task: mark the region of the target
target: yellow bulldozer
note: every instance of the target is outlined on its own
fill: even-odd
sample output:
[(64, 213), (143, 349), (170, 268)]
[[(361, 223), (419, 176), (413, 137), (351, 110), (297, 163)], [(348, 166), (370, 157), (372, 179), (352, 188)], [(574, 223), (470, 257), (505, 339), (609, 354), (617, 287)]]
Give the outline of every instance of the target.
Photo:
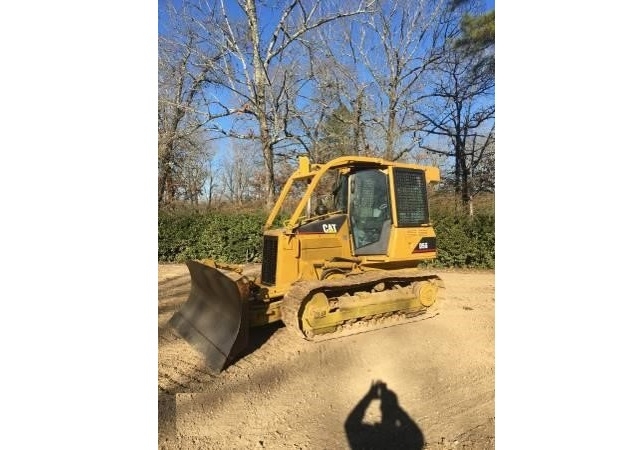
[[(191, 292), (186, 302), (170, 320), (170, 324), (183, 338), (204, 355), (207, 365), (219, 373), (249, 344), (249, 328), (280, 321), (307, 340), (316, 341), (340, 337), (436, 316), (438, 287), (443, 287), (441, 279), (423, 268), (423, 262), (436, 257), (436, 236), (429, 218), (427, 184), (440, 181), (439, 168), (394, 162), (372, 157), (342, 156), (323, 164), (312, 164), (307, 157), (299, 157), (299, 166), (284, 185), (264, 227), (261, 271), (250, 273), (239, 266), (220, 264), (211, 260), (186, 262), (191, 278)], [(273, 227), (274, 223), (291, 197), (293, 211), (282, 227)], [(328, 192), (321, 196), (322, 187)]]

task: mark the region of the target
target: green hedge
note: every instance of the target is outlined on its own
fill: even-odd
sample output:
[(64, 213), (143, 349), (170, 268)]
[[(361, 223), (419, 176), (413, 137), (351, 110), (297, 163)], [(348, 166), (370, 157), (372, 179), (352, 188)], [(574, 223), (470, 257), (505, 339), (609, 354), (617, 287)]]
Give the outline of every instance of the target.
[(262, 236), (262, 227), (268, 217), (264, 213), (246, 214), (223, 214), (190, 212), (192, 213), (175, 213), (159, 212), (158, 235), (158, 261), (163, 262), (183, 262), (189, 259), (199, 259), (212, 258), (219, 261), (229, 263), (237, 263), (261, 257)]
[(473, 217), (462, 215), (450, 214), (452, 215), (437, 215), (432, 218), (437, 238), (438, 256), (436, 260), (429, 262), (430, 266), (439, 267), (479, 268), (490, 269), (495, 268), (495, 220), (493, 215), (477, 215)]
[[(232, 263), (242, 263), (248, 260), (260, 260), (262, 243), (262, 227), (267, 218), (266, 213), (215, 213), (189, 212), (173, 213), (160, 211), (158, 225), (158, 261), (163, 262), (183, 262), (189, 259), (200, 259), (211, 258), (221, 262)], [(495, 250), (494, 215), (477, 215), (472, 218), (462, 215), (440, 213), (432, 217), (437, 236), (438, 250), (438, 259), (428, 264), (435, 267), (451, 267), (492, 269), (495, 265)]]

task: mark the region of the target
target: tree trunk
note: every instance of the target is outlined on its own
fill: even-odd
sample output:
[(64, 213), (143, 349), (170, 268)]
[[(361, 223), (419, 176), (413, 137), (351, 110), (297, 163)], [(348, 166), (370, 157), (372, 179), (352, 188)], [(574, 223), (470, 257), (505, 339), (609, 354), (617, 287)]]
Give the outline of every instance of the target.
[(354, 154), (359, 155), (360, 153), (360, 141), (363, 140), (364, 136), (363, 130), (361, 129), (362, 105), (362, 96), (363, 92), (361, 90), (357, 96), (356, 100), (355, 111), (354, 136)]
[(271, 210), (271, 209), (275, 203), (275, 181), (274, 168), (273, 149), (270, 143), (263, 143), (263, 151), (265, 166), (267, 177), (266, 207), (267, 210)]
[(468, 168), (464, 160), (461, 160), (461, 191), (463, 204), (469, 215), (473, 217), (473, 197), (471, 193), (471, 188), (470, 181), (468, 176), (469, 172)]
[(161, 205), (163, 203), (165, 195), (169, 192), (167, 189), (167, 184), (170, 178), (170, 165), (172, 150), (170, 144), (166, 143), (167, 144), (161, 144), (159, 150), (160, 155), (161, 155), (159, 167), (158, 190), (158, 205)]
[(386, 138), (385, 159), (389, 160), (393, 160), (394, 154), (394, 149), (396, 125), (396, 106), (397, 100), (394, 89), (389, 95), (390, 109), (388, 119), (388, 126), (386, 134)]
[(246, 8), (249, 25), (249, 31), (253, 49), (253, 61), (255, 92), (255, 113), (258, 119), (260, 128), (260, 137), (267, 176), (267, 192), (266, 205), (267, 209), (271, 209), (275, 202), (275, 178), (274, 173), (273, 150), (267, 117), (266, 89), (267, 85), (267, 77), (265, 71), (264, 62), (261, 56), (259, 27), (255, 4), (255, 0), (246, 0)]

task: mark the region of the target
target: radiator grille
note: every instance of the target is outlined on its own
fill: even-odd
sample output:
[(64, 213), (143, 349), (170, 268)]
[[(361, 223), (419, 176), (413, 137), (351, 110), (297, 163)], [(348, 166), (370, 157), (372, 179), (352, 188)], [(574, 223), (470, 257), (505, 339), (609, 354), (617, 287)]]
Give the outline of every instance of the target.
[(277, 261), (278, 238), (275, 236), (264, 236), (263, 251), (263, 257), (261, 279), (263, 284), (271, 285), (275, 284), (276, 269)]

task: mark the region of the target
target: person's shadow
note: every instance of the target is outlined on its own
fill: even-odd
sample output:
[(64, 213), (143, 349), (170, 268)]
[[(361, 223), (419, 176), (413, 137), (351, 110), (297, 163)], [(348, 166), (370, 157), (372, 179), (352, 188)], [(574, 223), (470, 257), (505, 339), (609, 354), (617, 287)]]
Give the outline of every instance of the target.
[[(350, 447), (354, 450), (395, 449), (418, 450), (424, 447), (424, 436), (416, 424), (399, 405), (396, 394), (391, 390), (387, 388), (386, 384), (380, 381), (375, 381), (369, 391), (352, 410), (345, 422), (345, 429)], [(366, 411), (373, 399), (380, 399), (381, 422), (373, 424), (364, 423), (363, 419)]]

